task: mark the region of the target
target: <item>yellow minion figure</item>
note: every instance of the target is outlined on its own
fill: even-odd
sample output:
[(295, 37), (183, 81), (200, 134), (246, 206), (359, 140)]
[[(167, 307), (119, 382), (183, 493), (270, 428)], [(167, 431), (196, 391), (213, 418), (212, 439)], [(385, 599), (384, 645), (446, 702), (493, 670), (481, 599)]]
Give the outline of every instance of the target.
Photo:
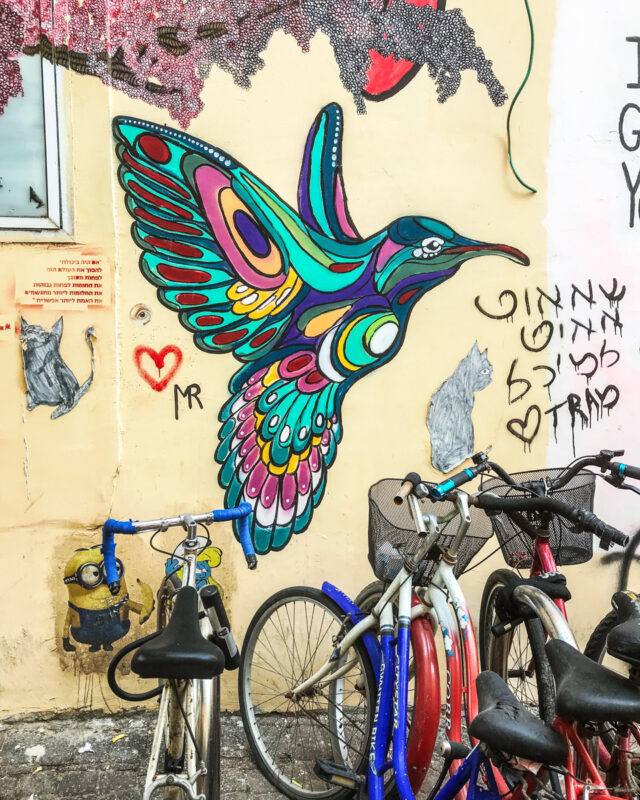
[(64, 582), (68, 590), (68, 608), (63, 630), (62, 644), (65, 651), (72, 652), (77, 649), (71, 642), (71, 637), (80, 644), (89, 644), (89, 652), (96, 652), (103, 648), (106, 652), (113, 649), (113, 643), (127, 634), (130, 627), (129, 613), (133, 612), (139, 614), (141, 624), (147, 621), (154, 608), (153, 592), (147, 584), (137, 580), (142, 594), (142, 603), (135, 602), (130, 599), (124, 577), (124, 564), (116, 558), (121, 587), (117, 595), (112, 595), (107, 585), (104, 564), (100, 546), (76, 550), (65, 566)]

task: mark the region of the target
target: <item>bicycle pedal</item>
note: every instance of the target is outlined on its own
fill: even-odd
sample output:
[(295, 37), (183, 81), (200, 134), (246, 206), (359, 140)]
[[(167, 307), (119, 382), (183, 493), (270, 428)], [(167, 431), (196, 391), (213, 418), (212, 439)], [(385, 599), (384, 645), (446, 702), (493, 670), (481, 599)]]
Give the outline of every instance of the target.
[(354, 789), (359, 788), (364, 782), (364, 776), (359, 775), (349, 768), (343, 765), (337, 764), (324, 759), (318, 758), (314, 765), (314, 773), (320, 778), (328, 783)]

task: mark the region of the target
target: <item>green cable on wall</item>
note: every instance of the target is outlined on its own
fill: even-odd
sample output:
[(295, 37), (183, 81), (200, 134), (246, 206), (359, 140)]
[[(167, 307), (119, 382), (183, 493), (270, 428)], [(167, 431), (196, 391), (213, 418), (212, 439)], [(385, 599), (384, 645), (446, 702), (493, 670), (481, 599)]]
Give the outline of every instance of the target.
[(535, 40), (533, 22), (530, 8), (528, 0), (524, 0), (528, 18), (530, 30), (530, 39), (531, 43), (529, 61), (527, 71), (524, 78), (511, 103), (508, 112), (506, 125), (507, 129), (508, 153), (510, 166), (514, 175), (520, 184), (533, 193), (537, 193), (536, 189), (525, 182), (519, 175), (513, 163), (511, 148), (511, 134), (510, 125), (512, 112), (517, 100), (528, 80), (531, 73), (534, 54), (534, 48)]

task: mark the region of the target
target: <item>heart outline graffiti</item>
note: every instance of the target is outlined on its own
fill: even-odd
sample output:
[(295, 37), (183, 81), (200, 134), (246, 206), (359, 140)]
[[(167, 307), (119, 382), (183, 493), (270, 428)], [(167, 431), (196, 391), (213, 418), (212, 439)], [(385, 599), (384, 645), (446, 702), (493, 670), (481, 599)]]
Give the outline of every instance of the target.
[[(178, 346), (172, 344), (162, 348), (159, 352), (150, 347), (143, 345), (137, 346), (134, 350), (133, 358), (139, 374), (154, 391), (161, 392), (165, 389), (177, 372), (182, 363), (183, 357), (182, 352)], [(174, 354), (175, 360), (164, 377), (157, 379), (152, 376), (145, 368), (142, 364), (142, 357), (145, 355), (149, 356), (158, 370), (159, 375), (165, 364), (165, 360), (168, 354)]]

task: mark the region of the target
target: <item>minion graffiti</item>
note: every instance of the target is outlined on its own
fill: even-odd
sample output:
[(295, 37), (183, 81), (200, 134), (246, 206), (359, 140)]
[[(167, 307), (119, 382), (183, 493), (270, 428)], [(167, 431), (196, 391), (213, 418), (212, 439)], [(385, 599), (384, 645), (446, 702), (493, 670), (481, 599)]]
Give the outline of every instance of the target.
[[(199, 591), (204, 585), (213, 585), (217, 587), (222, 598), (224, 598), (224, 588), (213, 578), (212, 570), (220, 566), (222, 559), (223, 552), (219, 547), (211, 546), (207, 546), (207, 540), (203, 537), (198, 537), (201, 543), (203, 548), (197, 557), (196, 564), (196, 587)], [(182, 583), (183, 573), (182, 561), (183, 551), (182, 542), (176, 548), (171, 558), (167, 559), (165, 563), (165, 567), (166, 575), (170, 576), (175, 575)]]
[(127, 634), (130, 628), (130, 612), (140, 615), (140, 624), (144, 624), (149, 618), (155, 605), (152, 590), (146, 583), (137, 580), (142, 594), (142, 602), (136, 602), (130, 599), (124, 575), (124, 565), (117, 559), (121, 582), (120, 592), (113, 597), (106, 584), (103, 561), (100, 546), (76, 550), (67, 563), (64, 572), (64, 582), (68, 590), (68, 608), (63, 630), (62, 643), (65, 651), (73, 653), (76, 649), (70, 638), (81, 644), (89, 645), (88, 652), (109, 651), (113, 649), (113, 643)]

